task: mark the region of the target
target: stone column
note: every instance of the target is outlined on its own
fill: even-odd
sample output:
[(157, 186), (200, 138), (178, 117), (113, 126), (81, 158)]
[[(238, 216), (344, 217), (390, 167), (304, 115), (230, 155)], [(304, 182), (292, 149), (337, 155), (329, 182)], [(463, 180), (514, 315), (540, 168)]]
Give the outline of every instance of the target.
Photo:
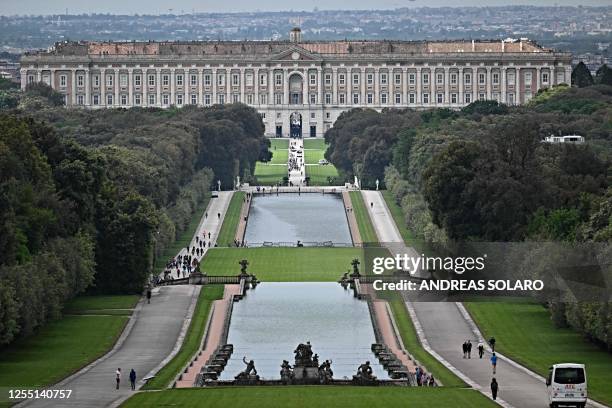
[(565, 67), (565, 83), (571, 86), (571, 76), (572, 68), (570, 63), (569, 65)]
[(321, 67), (317, 67), (317, 105), (322, 105), (324, 101), (323, 88), (324, 90), (324, 81), (323, 72)]
[(76, 105), (76, 93), (77, 95), (76, 86), (76, 76), (77, 72), (74, 68), (70, 70), (71, 76), (71, 86), (70, 97), (71, 103), (72, 105)]
[(380, 105), (380, 94), (379, 96), (380, 88), (380, 80), (379, 75), (380, 77), (380, 72), (378, 67), (376, 67), (374, 71), (374, 104), (378, 106)]
[(106, 80), (105, 69), (101, 69), (100, 72), (100, 93), (101, 91), (100, 98), (101, 98), (100, 105), (106, 106), (107, 105), (106, 96)]
[[(275, 84), (274, 79), (274, 69), (271, 67), (269, 67), (268, 74), (268, 84), (267, 82), (268, 90), (268, 94), (269, 92), (267, 104), (268, 106), (272, 106), (275, 104), (274, 95)], [(275, 118), (270, 118), (275, 120), (277, 119)]]
[(416, 100), (415, 101), (417, 106), (423, 106), (422, 93), (422, 67), (417, 67), (416, 70), (416, 97), (415, 95)]
[(226, 95), (225, 98), (225, 103), (227, 104), (231, 103), (231, 95), (232, 85), (231, 80), (232, 70), (231, 68), (227, 70), (226, 69), (225, 80), (225, 91)]
[(408, 95), (408, 68), (403, 66), (402, 71), (402, 106), (408, 106), (408, 100), (409, 102)]
[(218, 79), (217, 70), (218, 69), (214, 68), (212, 70), (211, 84), (212, 88), (212, 99), (211, 104), (213, 104), (213, 105), (217, 103), (217, 83)]
[(120, 69), (115, 69), (114, 72), (114, 94), (115, 92), (114, 101), (114, 106), (119, 106), (120, 102), (120, 88), (119, 84), (120, 80)]
[(175, 95), (176, 89), (175, 91), (175, 87), (176, 75), (175, 74), (176, 68), (172, 67), (174, 68), (170, 68), (170, 105), (174, 105), (176, 104)]
[(444, 99), (445, 97), (444, 104), (446, 106), (450, 106), (450, 67), (445, 65), (444, 70)]
[(156, 82), (156, 105), (160, 108), (162, 103), (161, 98), (161, 90), (162, 86), (161, 79), (162, 77), (161, 68), (157, 68), (156, 71), (157, 75)]
[(491, 101), (492, 97), (492, 68), (490, 67), (486, 67), (486, 99)]
[(515, 72), (515, 104), (520, 105), (521, 103), (521, 82), (522, 84), (521, 77), (521, 67), (516, 67)]
[(204, 102), (203, 91), (204, 87), (203, 82), (203, 72), (204, 72), (203, 68), (198, 68), (197, 73), (198, 77), (197, 81), (198, 93), (198, 104), (199, 106), (203, 106)]
[(239, 79), (240, 85), (240, 100), (242, 103), (246, 103), (245, 86), (245, 68), (241, 66), (240, 71), (240, 75)]
[(501, 81), (501, 97), (500, 99), (501, 103), (507, 103), (507, 69), (504, 65), (501, 68), (501, 75), (500, 73)]
[(85, 88), (85, 99), (84, 103), (87, 107), (91, 105), (91, 96), (90, 81), (90, 77), (91, 73), (89, 69), (90, 68), (86, 68), (84, 72), (85, 79), (84, 77), (85, 83), (84, 82)]
[(287, 105), (290, 103), (289, 96), (289, 84), (288, 69), (284, 68), (282, 73), (283, 77), (283, 105)]
[(460, 67), (458, 71), (458, 76), (457, 80), (458, 86), (458, 103), (461, 107), (465, 105), (464, 86), (464, 76), (463, 67)]
[(37, 71), (37, 83), (40, 83), (42, 80), (42, 69), (38, 68)]
[(20, 88), (22, 91), (25, 90), (27, 83), (27, 70), (23, 68), (21, 69), (20, 70)]
[(142, 96), (142, 106), (144, 107), (148, 106), (148, 85), (149, 87), (148, 78), (148, 70), (144, 67), (141, 71), (142, 78), (141, 82)]
[(536, 95), (541, 86), (541, 67), (536, 67), (536, 75), (535, 88), (533, 93), (534, 97)]
[(253, 75), (254, 96), (254, 105), (260, 105), (259, 97), (260, 77), (260, 69), (258, 68), (254, 70)]
[[(133, 75), (133, 68), (128, 68), (128, 106), (134, 106), (133, 91), (134, 86)], [(141, 83), (142, 85), (142, 80)]]
[(332, 104), (334, 105), (338, 105), (338, 72), (337, 67), (332, 67)]

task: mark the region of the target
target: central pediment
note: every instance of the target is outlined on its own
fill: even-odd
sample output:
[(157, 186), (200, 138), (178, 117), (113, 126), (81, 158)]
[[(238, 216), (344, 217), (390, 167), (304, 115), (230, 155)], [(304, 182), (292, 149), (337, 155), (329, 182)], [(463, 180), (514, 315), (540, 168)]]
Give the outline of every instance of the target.
[(323, 59), (320, 56), (320, 55), (313, 53), (303, 48), (295, 45), (289, 47), (281, 52), (275, 55), (270, 58), (271, 60), (288, 61), (319, 61)]

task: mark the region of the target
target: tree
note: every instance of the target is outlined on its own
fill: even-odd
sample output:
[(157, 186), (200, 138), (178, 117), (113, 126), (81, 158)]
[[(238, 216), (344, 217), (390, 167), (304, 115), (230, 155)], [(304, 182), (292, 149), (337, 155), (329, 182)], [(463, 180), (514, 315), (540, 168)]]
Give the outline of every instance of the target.
[(605, 64), (604, 64), (597, 70), (596, 74), (595, 81), (597, 84), (608, 85), (612, 86), (612, 69), (610, 68)]
[(572, 84), (580, 88), (591, 86), (594, 82), (590, 71), (582, 61), (580, 61), (573, 70), (571, 76)]

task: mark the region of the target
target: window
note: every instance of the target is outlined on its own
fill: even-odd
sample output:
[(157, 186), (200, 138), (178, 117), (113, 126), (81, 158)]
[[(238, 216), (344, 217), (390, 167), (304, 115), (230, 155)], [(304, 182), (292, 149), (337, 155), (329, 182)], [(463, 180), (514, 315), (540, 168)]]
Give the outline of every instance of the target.
[(457, 95), (456, 93), (452, 93), (451, 96), (451, 103), (453, 104), (457, 104)]
[(122, 106), (126, 106), (128, 103), (128, 96), (124, 94), (122, 94), (121, 97), (121, 104)]
[(239, 84), (239, 74), (234, 73), (233, 75), (232, 73), (232, 85), (234, 86), (238, 86)]
[(444, 82), (443, 78), (443, 74), (441, 73), (437, 73), (436, 76), (436, 84), (438, 85), (442, 85)]
[(342, 94), (339, 94), (339, 103), (341, 104), (345, 104), (345, 100), (346, 98), (344, 93), (340, 93)]
[(282, 85), (282, 74), (280, 73), (276, 73), (275, 76), (275, 85), (278, 86)]
[(28, 82), (29, 84), (34, 83), (34, 75), (28, 75)]
[(247, 94), (247, 104), (252, 105), (253, 103), (253, 94)]
[(508, 72), (507, 77), (507, 81), (508, 85), (514, 85), (515, 83), (515, 73), (513, 72)]
[(259, 78), (259, 82), (260, 86), (266, 86), (267, 82), (267, 74), (260, 74)]
[(482, 85), (486, 83), (486, 80), (485, 73), (479, 73), (478, 76), (478, 80), (480, 85)]
[(401, 74), (399, 73), (395, 73), (394, 78), (395, 78), (394, 82), (395, 80), (395, 85), (400, 85), (401, 83)]
[(465, 96), (465, 102), (466, 104), (470, 104), (471, 103), (471, 99), (472, 95), (471, 93), (466, 93)]
[(107, 105), (113, 105), (113, 96), (112, 94), (108, 94), (107, 97)]
[(191, 105), (197, 105), (198, 101), (198, 98), (196, 94), (191, 94)]
[(94, 75), (93, 78), (93, 82), (95, 87), (99, 87), (100, 85), (100, 76), (98, 75)]
[(312, 73), (309, 75), (309, 79), (310, 85), (314, 85), (313, 86), (317, 84), (316, 78), (316, 74)]
[(170, 99), (168, 94), (163, 94), (162, 97), (162, 104), (165, 105), (169, 105), (169, 101)]
[(331, 104), (332, 96), (330, 93), (326, 93), (325, 96), (325, 103), (327, 104)]
[(82, 75), (78, 75), (77, 78), (77, 86), (79, 87), (83, 87), (84, 85), (84, 76)]
[(177, 74), (176, 77), (176, 85), (179, 86), (183, 86), (183, 75), (181, 74)]
[(415, 83), (415, 75), (414, 73), (410, 73), (409, 76), (409, 83), (410, 85), (414, 85)]
[(218, 104), (225, 104), (225, 94), (218, 94), (217, 96), (218, 102), (217, 100)]
[[(331, 114), (328, 112), (326, 112), (326, 118), (328, 121), (331, 117)], [(328, 128), (329, 130), (329, 126), (328, 124)]]
[(544, 84), (548, 84), (549, 80), (549, 74), (547, 72), (543, 72), (545, 73), (542, 73), (542, 83)]
[(422, 76), (423, 83), (424, 85), (428, 85), (429, 83), (429, 75), (428, 73), (424, 73)]
[(332, 78), (331, 74), (325, 74), (325, 85), (331, 85), (331, 82)]
[(239, 103), (240, 101), (240, 94), (232, 94), (232, 103)]
[(373, 85), (373, 75), (372, 73), (368, 73), (367, 76), (367, 85)]
[(496, 72), (492, 74), (492, 82), (494, 85), (498, 85), (500, 81), (499, 78), (499, 73)]
[(249, 87), (252, 87), (253, 85), (253, 74), (249, 72), (245, 74), (245, 85)]
[(311, 119), (315, 119), (315, 115), (316, 116), (314, 112), (311, 112), (310, 117)]
[(358, 103), (359, 105), (359, 95), (358, 93), (354, 93), (353, 96), (353, 104), (357, 105)]
[(344, 86), (345, 84), (345, 74), (339, 74), (339, 85)]
[(311, 93), (310, 96), (310, 104), (316, 104), (316, 95), (315, 93)]
[(77, 95), (77, 104), (80, 105), (84, 105), (84, 96), (82, 95)]
[(127, 87), (128, 83), (128, 75), (126, 74), (120, 74), (120, 78), (119, 76), (120, 82), (120, 86), (123, 87)]
[(191, 74), (190, 77), (190, 85), (193, 86), (197, 86), (197, 80), (198, 76), (193, 74)]
[(278, 93), (276, 94), (275, 95), (275, 101), (274, 101), (276, 105), (281, 105), (283, 101), (283, 95), (279, 93)]
[(380, 98), (381, 104), (387, 104), (388, 102), (388, 97), (387, 93), (381, 93)]
[(353, 76), (353, 85), (358, 85), (359, 83), (359, 75), (358, 73), (354, 73)]
[(204, 97), (204, 105), (211, 105), (211, 94), (205, 94)]
[(211, 75), (209, 74), (205, 74), (204, 77), (204, 85), (207, 86), (211, 86)]
[(438, 104), (442, 104), (444, 101), (444, 94), (442, 93), (438, 93), (437, 96), (437, 102)]
[(428, 93), (424, 93), (422, 96), (423, 102), (425, 104), (429, 104), (429, 95)]
[(225, 74), (221, 73), (218, 74), (218, 79), (217, 84), (220, 86), (224, 86), (225, 84)]
[(180, 106), (183, 105), (183, 94), (177, 94), (176, 97), (176, 104)]
[(410, 104), (414, 104), (415, 102), (415, 93), (410, 93), (409, 96), (409, 102)]
[(492, 95), (492, 99), (498, 102), (500, 102), (500, 97), (499, 93), (495, 92)]
[(260, 113), (261, 118), (264, 119), (266, 118), (266, 113), (264, 112), (265, 113)]
[(281, 113), (277, 113), (276, 116), (277, 119), (281, 119)]
[(456, 73), (452, 73), (450, 76), (450, 81), (451, 85), (456, 85), (457, 83), (457, 75)]
[(387, 85), (387, 74), (385, 73), (381, 73), (380, 77), (381, 85)]
[(168, 86), (169, 84), (169, 75), (163, 75), (162, 78), (162, 85), (164, 86)]
[(532, 82), (532, 72), (528, 71), (526, 72), (525, 73), (525, 78), (524, 76), (526, 86), (530, 86)]
[(134, 82), (135, 86), (141, 86), (141, 75), (138, 74), (134, 76)]
[(135, 94), (134, 97), (134, 104), (137, 105), (141, 105), (141, 95), (139, 94)]
[(471, 85), (471, 75), (470, 73), (466, 73), (464, 77), (464, 81), (465, 85)]
[(267, 94), (260, 94), (260, 104), (266, 105), (268, 103), (267, 100)]
[(155, 75), (148, 75), (148, 82), (149, 86), (155, 86)]
[(67, 78), (66, 75), (60, 75), (60, 87), (66, 87)]
[(372, 93), (368, 93), (367, 96), (367, 104), (372, 104), (373, 102), (373, 95)]
[(154, 94), (149, 94), (148, 97), (148, 104), (151, 105), (151, 106), (156, 104), (156, 95)]
[(484, 101), (486, 98), (484, 93), (479, 93), (479, 99), (480, 101)]
[(401, 95), (400, 93), (396, 93), (395, 96), (395, 104), (399, 105), (400, 103), (401, 105)]
[(100, 101), (100, 96), (96, 94), (94, 95), (93, 96), (93, 105), (99, 105)]

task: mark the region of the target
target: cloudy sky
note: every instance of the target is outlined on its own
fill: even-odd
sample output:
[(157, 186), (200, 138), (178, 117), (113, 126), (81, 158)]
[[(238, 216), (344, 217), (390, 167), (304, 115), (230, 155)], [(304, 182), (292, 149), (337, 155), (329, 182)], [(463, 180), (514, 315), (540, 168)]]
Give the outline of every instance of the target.
[(293, 2), (285, 0), (229, 0), (225, 1), (197, 0), (81, 0), (0, 0), (0, 15), (27, 14), (52, 14), (65, 13), (67, 8), (69, 14), (92, 13), (135, 14), (150, 14), (167, 13), (171, 7), (173, 13), (188, 12), (219, 12), (285, 10), (313, 10), (316, 6), (320, 9), (386, 9), (402, 7), (476, 6), (489, 5), (493, 6), (525, 4), (536, 5), (612, 5), (612, 0), (459, 0), (301, 0)]

